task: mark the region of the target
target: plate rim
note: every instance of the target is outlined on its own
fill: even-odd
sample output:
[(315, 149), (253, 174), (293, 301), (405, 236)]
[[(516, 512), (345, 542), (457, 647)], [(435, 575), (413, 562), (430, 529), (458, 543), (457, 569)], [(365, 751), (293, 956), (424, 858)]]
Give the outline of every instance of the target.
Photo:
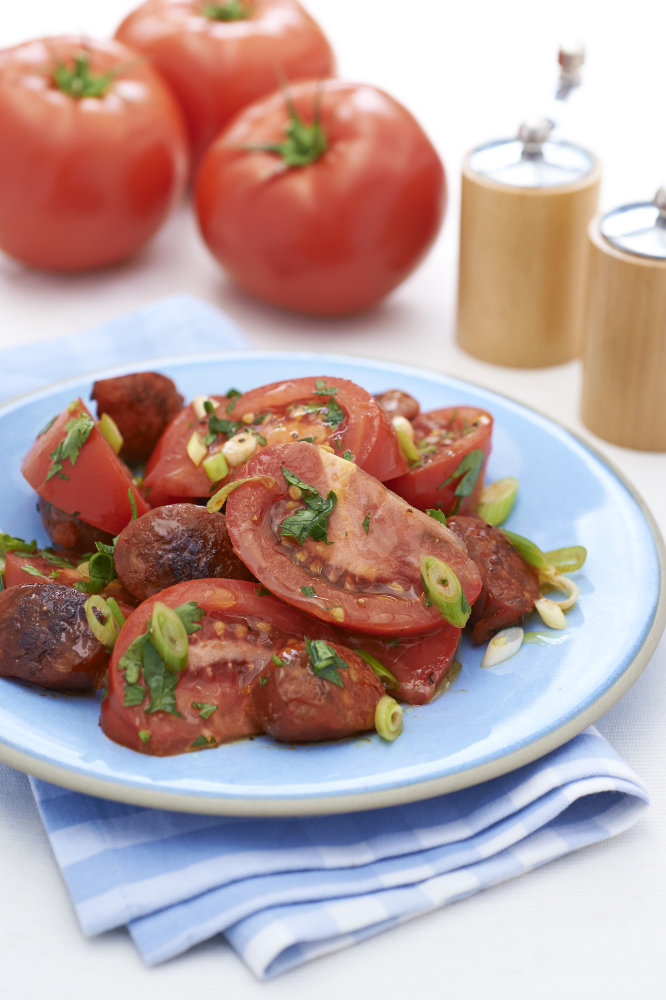
[(398, 787), (331, 795), (249, 799), (209, 794), (177, 793), (86, 775), (8, 746), (0, 735), (0, 762), (27, 774), (70, 790), (125, 804), (188, 813), (271, 818), (344, 813), (389, 807), (427, 799), (485, 782), (526, 765), (556, 749), (591, 725), (626, 693), (643, 671), (654, 653), (666, 625), (666, 546), (658, 524), (643, 497), (615, 463), (580, 434), (562, 422), (507, 394), (468, 379), (401, 363), (332, 352), (239, 349), (222, 351), (193, 352), (104, 367), (56, 381), (11, 398), (0, 404), (0, 419), (25, 401), (42, 397), (84, 379), (93, 379), (146, 369), (157, 364), (193, 364), (209, 360), (292, 358), (300, 361), (348, 363), (398, 373), (405, 372), (434, 382), (445, 378), (503, 399), (554, 425), (571, 437), (613, 473), (636, 502), (648, 525), (654, 542), (659, 568), (659, 593), (652, 620), (641, 645), (621, 676), (589, 706), (557, 729), (510, 753), (448, 775), (415, 781)]

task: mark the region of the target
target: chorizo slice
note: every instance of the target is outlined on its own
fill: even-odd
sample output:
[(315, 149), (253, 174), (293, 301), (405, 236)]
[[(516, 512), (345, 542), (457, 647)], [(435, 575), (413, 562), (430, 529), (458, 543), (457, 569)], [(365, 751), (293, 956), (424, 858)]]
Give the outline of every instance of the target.
[(119, 456), (128, 463), (146, 462), (169, 422), (181, 409), (184, 401), (172, 380), (157, 372), (140, 372), (94, 382), (91, 398), (96, 401), (98, 417), (106, 414), (114, 420), (123, 438), (123, 445)]
[(379, 394), (375, 395), (374, 398), (391, 419), (397, 416), (402, 416), (409, 420), (413, 420), (420, 412), (420, 404), (416, 399), (403, 390), (397, 389), (391, 389)]
[(38, 508), (45, 529), (55, 549), (64, 552), (74, 554), (83, 554), (95, 551), (95, 543), (99, 541), (105, 544), (111, 544), (113, 540), (112, 535), (87, 523), (76, 516), (62, 511), (46, 500), (39, 497)]
[(252, 688), (252, 699), (258, 720), (263, 730), (278, 740), (288, 742), (309, 742), (343, 738), (375, 727), (375, 709), (384, 692), (383, 686), (367, 663), (354, 651), (336, 643), (298, 639), (289, 641), (272, 660)]
[(93, 634), (87, 622), (84, 606), (87, 597), (78, 591), (56, 583), (45, 582), (26, 584), (8, 589), (0, 593), (0, 676), (26, 680), (53, 690), (95, 688), (100, 686), (108, 663), (108, 655), (104, 647)]
[(488, 641), (497, 631), (510, 626), (520, 624), (533, 608), (535, 600), (540, 597), (538, 574), (535, 568), (526, 563), (499, 528), (488, 525), (482, 518), (474, 514), (449, 517), (447, 523), (451, 530), (465, 542), (469, 554), (479, 570), (483, 584), (481, 592), (473, 606), (469, 621), (472, 626), (472, 639), (479, 644)]
[(190, 503), (180, 503), (154, 509), (128, 524), (119, 535), (115, 547), (114, 561), (117, 575), (126, 590), (140, 600), (144, 600), (165, 589), (185, 581), (217, 577), (253, 581), (254, 577), (233, 551), (227, 530), (225, 516)]

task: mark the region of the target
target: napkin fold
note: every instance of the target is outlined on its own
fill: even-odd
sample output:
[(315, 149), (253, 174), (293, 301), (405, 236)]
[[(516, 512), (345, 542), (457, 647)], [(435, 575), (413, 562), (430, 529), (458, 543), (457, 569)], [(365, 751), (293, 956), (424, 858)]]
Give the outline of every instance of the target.
[(173, 295), (116, 318), (92, 329), (52, 340), (0, 349), (0, 400), (5, 400), (60, 380), (121, 364), (210, 351), (248, 348), (252, 345), (231, 320), (218, 310), (193, 296)]
[(84, 934), (93, 935), (126, 924), (146, 964), (156, 965), (221, 932), (257, 978), (266, 980), (317, 956), (340, 949), (397, 924), (524, 873), (558, 857), (620, 833), (636, 822), (649, 800), (641, 781), (592, 727), (549, 755), (509, 774), (458, 792), (412, 804), (343, 815), (270, 819), (204, 816), (165, 812), (105, 801), (30, 779), (42, 818)]
[[(521, 874), (569, 852), (620, 833), (635, 822), (649, 802), (642, 783), (593, 728), (552, 753), (508, 775), (444, 796), (403, 806), (342, 815), (276, 819), (252, 819), (181, 814), (124, 805), (76, 793), (31, 778), (31, 784), (49, 839), (86, 936), (126, 924), (145, 962), (154, 966), (221, 932), (258, 979), (268, 979), (317, 956), (344, 947), (394, 925)], [(195, 352), (248, 347), (247, 338), (220, 312), (189, 296), (173, 296), (83, 333), (40, 344), (38, 351), (21, 346), (0, 350), (0, 399), (14, 396), (57, 380), (104, 367)]]

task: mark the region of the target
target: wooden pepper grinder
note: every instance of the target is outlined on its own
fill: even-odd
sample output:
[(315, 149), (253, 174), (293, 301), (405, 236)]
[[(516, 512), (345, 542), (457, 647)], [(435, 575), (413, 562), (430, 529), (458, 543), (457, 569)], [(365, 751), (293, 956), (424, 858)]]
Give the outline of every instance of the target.
[(586, 337), (583, 371), (582, 418), (587, 427), (599, 436), (612, 443), (641, 450), (666, 451), (666, 189), (665, 185), (657, 193), (653, 202), (625, 205), (591, 222), (589, 228), (590, 257), (585, 331)]
[[(516, 139), (501, 140), (482, 145), (470, 153), (463, 164), (457, 338), (462, 348), (484, 361), (515, 367), (539, 367), (566, 362), (580, 354), (585, 278), (586, 229), (597, 209), (601, 172), (596, 158), (582, 147), (551, 137), (555, 124), (550, 118), (523, 122)], [(562, 69), (556, 98), (563, 101), (579, 81), (578, 71), (583, 60), (582, 50), (560, 50), (559, 61)]]

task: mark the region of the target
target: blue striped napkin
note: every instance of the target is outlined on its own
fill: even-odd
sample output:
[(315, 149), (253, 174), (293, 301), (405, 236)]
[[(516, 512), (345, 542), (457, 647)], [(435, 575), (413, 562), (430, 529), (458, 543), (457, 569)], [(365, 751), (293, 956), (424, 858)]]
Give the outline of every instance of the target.
[(275, 819), (254, 819), (178, 814), (104, 801), (30, 779), (44, 824), (84, 933), (89, 936), (126, 924), (146, 964), (160, 963), (221, 932), (255, 975), (265, 980), (315, 957), (349, 945), (409, 919), (526, 872), (564, 854), (618, 834), (636, 822), (649, 800), (641, 782), (594, 729), (589, 729), (558, 750), (510, 774), (474, 787), (418, 803), (346, 815)]

